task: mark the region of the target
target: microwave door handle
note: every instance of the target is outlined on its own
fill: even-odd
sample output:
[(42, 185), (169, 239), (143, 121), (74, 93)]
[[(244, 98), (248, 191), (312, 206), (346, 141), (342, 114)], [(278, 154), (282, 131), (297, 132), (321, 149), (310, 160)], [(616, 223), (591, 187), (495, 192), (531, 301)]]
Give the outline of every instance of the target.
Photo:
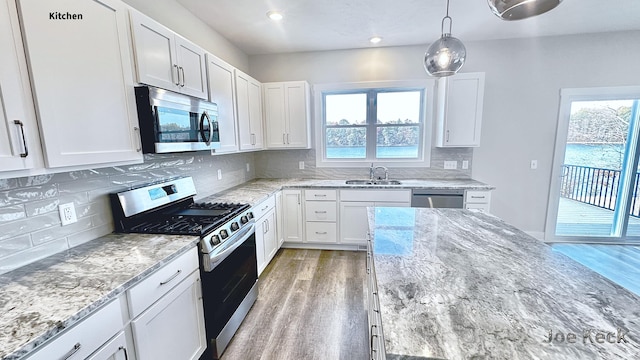
[[(212, 133), (213, 129), (212, 126), (212, 122), (207, 112), (203, 110), (200, 121), (200, 133), (203, 139), (204, 139), (207, 146), (210, 146), (212, 138)], [(205, 136), (204, 125), (204, 120), (206, 119), (208, 123), (209, 132), (209, 136)]]

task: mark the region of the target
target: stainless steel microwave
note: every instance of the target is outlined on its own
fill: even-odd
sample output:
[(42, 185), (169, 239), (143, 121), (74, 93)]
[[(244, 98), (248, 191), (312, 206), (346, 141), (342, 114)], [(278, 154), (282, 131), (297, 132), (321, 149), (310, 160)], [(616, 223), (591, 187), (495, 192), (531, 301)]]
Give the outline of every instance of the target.
[(218, 109), (216, 104), (188, 96), (157, 88), (145, 86), (140, 86), (135, 88), (136, 101), (143, 153), (167, 153), (216, 149), (220, 147), (218, 120)]

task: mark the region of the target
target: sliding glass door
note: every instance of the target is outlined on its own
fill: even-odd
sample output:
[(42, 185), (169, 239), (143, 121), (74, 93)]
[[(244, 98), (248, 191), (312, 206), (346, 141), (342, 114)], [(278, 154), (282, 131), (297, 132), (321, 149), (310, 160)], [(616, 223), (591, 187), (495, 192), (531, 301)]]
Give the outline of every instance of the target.
[(620, 243), (637, 241), (640, 237), (640, 200), (638, 172), (638, 163), (640, 128), (640, 87), (622, 87), (616, 88), (565, 89), (561, 93), (561, 102), (557, 134), (545, 237), (547, 241), (598, 242)]

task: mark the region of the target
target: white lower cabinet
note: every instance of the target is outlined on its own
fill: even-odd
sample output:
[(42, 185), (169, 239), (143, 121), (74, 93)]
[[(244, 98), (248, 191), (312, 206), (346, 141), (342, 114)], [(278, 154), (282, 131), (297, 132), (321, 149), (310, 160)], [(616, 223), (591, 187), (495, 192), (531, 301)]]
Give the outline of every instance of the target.
[(206, 347), (206, 336), (205, 331), (199, 270), (195, 269), (189, 277), (177, 285), (147, 310), (131, 322), (136, 350), (137, 360), (153, 360), (198, 359)]
[(130, 358), (131, 350), (127, 347), (127, 343), (126, 336), (124, 331), (120, 331), (114, 338), (109, 341), (98, 350), (89, 357), (88, 356), (87, 360), (129, 360)]
[(304, 228), (302, 204), (302, 190), (294, 189), (287, 189), (282, 191), (283, 197), (283, 225), (284, 241), (286, 242), (301, 243), (304, 239)]
[(351, 189), (349, 190), (340, 190), (340, 244), (366, 245), (367, 235), (369, 229), (368, 222), (367, 207), (409, 207), (411, 198), (411, 190), (405, 189), (390, 190), (374, 189), (357, 190)]
[(258, 275), (260, 275), (275, 255), (279, 247), (276, 232), (277, 228), (276, 217), (276, 201), (275, 196), (271, 196), (253, 208), (253, 212), (256, 219), (255, 225), (256, 251)]
[(283, 199), (283, 195), (282, 191), (278, 191), (275, 195), (276, 205), (276, 237), (278, 245), (278, 250), (284, 242), (284, 222)]
[(489, 213), (490, 209), (491, 191), (489, 190), (467, 190), (465, 192), (464, 199), (465, 209), (474, 209)]
[(309, 243), (338, 244), (337, 227), (337, 190), (333, 189), (308, 189), (304, 191), (305, 196), (304, 211), (305, 219), (305, 242)]
[(86, 358), (93, 353), (124, 328), (124, 322), (122, 314), (122, 310), (125, 305), (122, 297), (114, 300), (79, 323), (59, 335), (48, 344), (26, 359), (33, 360), (70, 359), (74, 358), (78, 359), (82, 359)]

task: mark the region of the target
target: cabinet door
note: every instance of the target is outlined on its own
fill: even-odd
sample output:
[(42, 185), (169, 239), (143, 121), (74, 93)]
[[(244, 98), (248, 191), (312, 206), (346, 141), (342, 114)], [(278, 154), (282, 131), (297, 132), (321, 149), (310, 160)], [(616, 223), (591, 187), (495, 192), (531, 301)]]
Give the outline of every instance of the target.
[(15, 6), (12, 1), (1, 1), (0, 6), (0, 52), (4, 55), (0, 56), (0, 171), (20, 170), (33, 168), (36, 163), (35, 159), (36, 154), (40, 154), (38, 133), (35, 116), (31, 109), (30, 90), (28, 86), (28, 77), (26, 73), (26, 62), (22, 45)]
[(215, 150), (215, 153), (225, 153), (238, 151), (236, 107), (235, 106), (236, 102), (235, 93), (234, 68), (230, 65), (211, 54), (207, 54), (207, 65), (209, 101), (218, 104), (218, 120), (220, 135), (220, 148)]
[(262, 94), (261, 83), (254, 79), (249, 78), (248, 90), (249, 98), (249, 112), (251, 133), (254, 135), (254, 149), (260, 149), (264, 148), (263, 118), (262, 101)]
[(304, 238), (304, 234), (302, 210), (302, 194), (301, 190), (283, 190), (283, 216), (284, 240), (291, 242), (303, 242)]
[(276, 213), (274, 208), (266, 215), (267, 229), (267, 233), (265, 234), (264, 245), (265, 254), (265, 258), (266, 266), (272, 260), (276, 253), (278, 249), (278, 243), (276, 235)]
[(240, 149), (243, 150), (250, 150), (254, 148), (254, 135), (251, 131), (249, 96), (249, 79), (247, 75), (237, 70), (235, 72), (236, 100), (237, 104), (237, 115)]
[[(142, 161), (142, 155), (136, 117), (126, 11), (123, 3), (115, 0), (88, 1), (78, 0), (55, 0), (43, 2), (39, 0), (19, 0), (23, 29), (30, 67), (33, 92), (35, 97), (47, 164), (51, 167)], [(44, 20), (61, 10), (83, 17), (77, 20)]]
[(175, 42), (180, 84), (179, 91), (185, 94), (204, 99), (208, 98), (206, 81), (205, 52), (202, 48), (175, 34)]
[(136, 349), (137, 359), (171, 360), (180, 359), (191, 360), (198, 359), (206, 347), (206, 340), (199, 271), (194, 271), (190, 276), (178, 285), (138, 317), (131, 322)]
[(284, 83), (268, 83), (264, 85), (264, 97), (265, 135), (267, 148), (284, 148), (288, 147), (287, 142), (287, 134), (285, 114), (285, 90)]
[(482, 118), (484, 83), (484, 73), (464, 73), (438, 79), (438, 100), (439, 104), (438, 115), (438, 138), (437, 145), (441, 147), (474, 147), (480, 145), (481, 122)]
[(179, 72), (174, 43), (174, 33), (170, 30), (160, 24), (140, 13), (132, 10), (131, 15), (136, 63), (137, 67), (137, 79), (139, 83), (150, 85), (169, 90), (176, 91), (180, 83), (178, 80)]
[(127, 347), (126, 338), (124, 331), (121, 331), (118, 335), (104, 345), (98, 350), (85, 360), (129, 360), (129, 355), (131, 350)]
[(282, 191), (278, 191), (275, 196), (276, 206), (275, 205), (276, 211), (276, 236), (278, 244), (277, 247), (280, 248), (284, 241), (284, 221), (283, 216), (284, 218), (283, 207), (283, 196)]
[(340, 242), (346, 244), (366, 244), (369, 228), (367, 211), (367, 207), (375, 206), (375, 202), (340, 202)]
[(291, 82), (285, 84), (285, 104), (287, 124), (288, 125), (287, 134), (287, 146), (291, 148), (310, 148), (310, 99), (308, 83), (301, 81), (299, 82)]
[(264, 246), (267, 230), (267, 223), (266, 218), (262, 217), (256, 222), (255, 238), (256, 236), (256, 251), (257, 265), (258, 275), (260, 275), (266, 266), (265, 245)]

